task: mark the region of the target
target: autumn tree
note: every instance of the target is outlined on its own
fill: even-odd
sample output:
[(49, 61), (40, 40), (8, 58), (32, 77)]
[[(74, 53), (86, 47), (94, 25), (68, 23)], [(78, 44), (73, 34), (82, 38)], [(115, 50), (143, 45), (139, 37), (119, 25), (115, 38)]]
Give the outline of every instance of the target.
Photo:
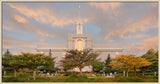
[(109, 64), (113, 67), (118, 67), (126, 71), (127, 75), (128, 78), (128, 72), (133, 69), (134, 69), (135, 74), (136, 73), (136, 69), (140, 67), (147, 66), (151, 64), (151, 63), (147, 61), (147, 60), (143, 58), (137, 57), (134, 55), (120, 55), (112, 59), (114, 61)]
[(61, 63), (63, 67), (67, 67), (64, 69), (72, 69), (77, 67), (80, 71), (81, 76), (82, 74), (82, 69), (84, 66), (88, 66), (92, 64), (92, 60), (95, 59), (93, 57), (93, 53), (91, 49), (85, 49), (81, 51), (77, 50), (69, 50), (65, 51), (67, 52), (64, 58), (64, 59), (61, 60)]
[[(132, 66), (134, 71), (135, 77), (136, 75), (136, 69), (140, 69), (138, 68), (143, 67), (148, 66), (152, 64), (151, 62), (147, 62), (149, 61), (144, 58), (138, 57), (136, 57), (130, 60), (132, 60)], [(144, 72), (143, 73), (144, 75)]]

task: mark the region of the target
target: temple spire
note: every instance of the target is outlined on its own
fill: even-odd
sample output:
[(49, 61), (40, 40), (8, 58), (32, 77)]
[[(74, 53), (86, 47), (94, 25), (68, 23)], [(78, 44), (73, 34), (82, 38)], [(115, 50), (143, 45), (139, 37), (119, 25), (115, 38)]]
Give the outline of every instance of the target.
[(79, 6), (79, 22), (80, 20), (80, 4)]
[(79, 14), (78, 18), (79, 16), (77, 23), (77, 34), (83, 34), (83, 27), (82, 22), (80, 18), (80, 4), (79, 7), (79, 12), (78, 16)]

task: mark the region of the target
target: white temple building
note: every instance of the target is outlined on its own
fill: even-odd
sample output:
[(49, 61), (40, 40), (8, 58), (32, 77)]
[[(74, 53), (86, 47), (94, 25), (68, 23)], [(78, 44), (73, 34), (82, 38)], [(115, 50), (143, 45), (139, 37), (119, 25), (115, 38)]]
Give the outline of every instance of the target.
[[(105, 61), (109, 53), (110, 55), (110, 57), (113, 58), (117, 55), (121, 53), (124, 50), (121, 48), (110, 48), (104, 44), (93, 44), (92, 42), (91, 35), (89, 34), (83, 34), (83, 24), (80, 18), (80, 5), (79, 8), (79, 20), (77, 21), (76, 34), (68, 34), (68, 43), (64, 44), (59, 44), (53, 45), (55, 44), (51, 45), (45, 44), (37, 45), (37, 52), (42, 53), (48, 54), (51, 48), (52, 56), (52, 57), (56, 57), (55, 62), (56, 60), (56, 62), (55, 66), (59, 67), (58, 66), (60, 62), (59, 61), (64, 57), (66, 52), (65, 51), (65, 50), (72, 49), (82, 50), (86, 48), (94, 49), (92, 50), (95, 51), (99, 53), (100, 53), (99, 58), (102, 60), (100, 61)], [(89, 73), (92, 69), (92, 67), (87, 66), (82, 69), (83, 73), (84, 72), (88, 71)], [(75, 71), (77, 71), (77, 69), (72, 70)]]

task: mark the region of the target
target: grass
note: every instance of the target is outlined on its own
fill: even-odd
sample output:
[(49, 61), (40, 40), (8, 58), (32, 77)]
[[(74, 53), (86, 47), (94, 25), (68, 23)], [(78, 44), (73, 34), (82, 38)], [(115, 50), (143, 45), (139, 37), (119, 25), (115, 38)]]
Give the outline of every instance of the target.
[(104, 78), (103, 76), (99, 76), (94, 78), (88, 78), (88, 76), (78, 76), (74, 74), (75, 75), (65, 76), (61, 76), (45, 77), (41, 77), (37, 75), (36, 78), (36, 80), (33, 80), (31, 72), (30, 74), (17, 75), (17, 77), (13, 77), (15, 76), (12, 74), (8, 74), (7, 77), (3, 77), (2, 80), (4, 82), (158, 82), (158, 76), (154, 76), (150, 74), (145, 76), (142, 76), (142, 74), (138, 73), (136, 77), (133, 75), (135, 74), (129, 73), (130, 74), (129, 77), (126, 77), (120, 76), (121, 74), (120, 72), (119, 76), (117, 76), (114, 78)]

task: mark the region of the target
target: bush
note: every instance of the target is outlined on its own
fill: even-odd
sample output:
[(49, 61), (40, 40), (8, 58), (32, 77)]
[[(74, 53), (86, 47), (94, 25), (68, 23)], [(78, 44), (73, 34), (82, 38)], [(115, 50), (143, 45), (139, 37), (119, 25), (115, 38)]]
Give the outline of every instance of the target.
[(137, 77), (119, 77), (115, 80), (118, 82), (142, 82), (143, 80), (141, 78)]
[(71, 73), (65, 73), (64, 76), (71, 76), (73, 74)]
[(74, 74), (72, 75), (64, 81), (67, 82), (87, 82), (92, 81), (88, 79), (87, 76), (82, 75), (84, 76), (78, 76)]
[(9, 77), (1, 79), (4, 81), (2, 82), (23, 82), (25, 80), (18, 80), (18, 78), (16, 77)]

